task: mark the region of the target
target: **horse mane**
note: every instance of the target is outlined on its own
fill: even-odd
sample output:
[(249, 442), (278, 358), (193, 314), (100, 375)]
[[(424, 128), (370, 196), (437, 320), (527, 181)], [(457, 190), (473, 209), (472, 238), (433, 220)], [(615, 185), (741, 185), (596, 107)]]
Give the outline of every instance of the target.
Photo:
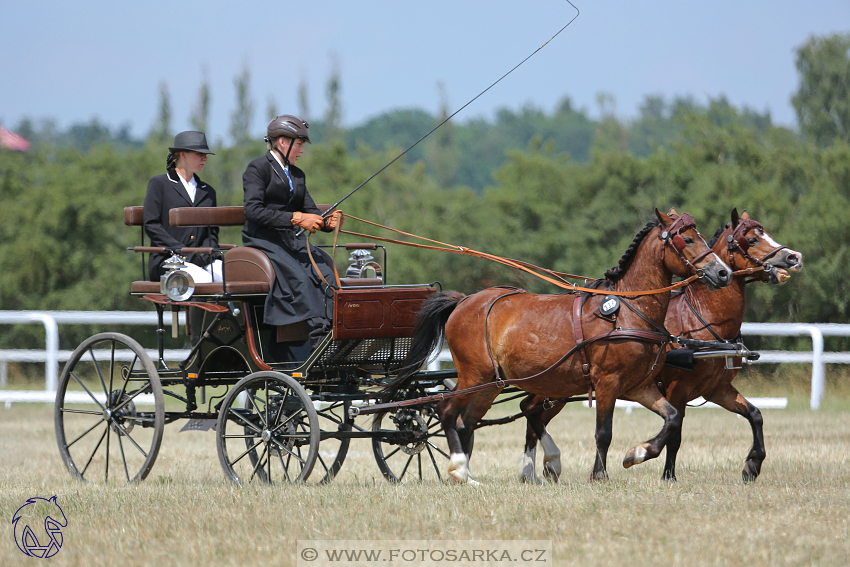
[(726, 228), (725, 226), (720, 226), (722, 227), (718, 228), (713, 236), (708, 242), (707, 244), (709, 248), (713, 248), (716, 243)]
[(659, 220), (652, 220), (642, 229), (636, 234), (634, 239), (620, 259), (617, 266), (613, 267), (605, 272), (605, 279), (612, 283), (619, 281), (621, 279), (632, 262), (640, 244), (646, 236), (648, 234), (659, 225)]

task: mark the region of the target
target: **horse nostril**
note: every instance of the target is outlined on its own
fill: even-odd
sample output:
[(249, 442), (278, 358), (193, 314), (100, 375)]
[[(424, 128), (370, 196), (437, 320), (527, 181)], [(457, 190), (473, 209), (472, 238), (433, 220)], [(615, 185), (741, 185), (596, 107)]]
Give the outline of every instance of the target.
[(728, 281), (729, 279), (729, 273), (726, 269), (721, 269), (718, 274), (720, 279), (723, 281)]

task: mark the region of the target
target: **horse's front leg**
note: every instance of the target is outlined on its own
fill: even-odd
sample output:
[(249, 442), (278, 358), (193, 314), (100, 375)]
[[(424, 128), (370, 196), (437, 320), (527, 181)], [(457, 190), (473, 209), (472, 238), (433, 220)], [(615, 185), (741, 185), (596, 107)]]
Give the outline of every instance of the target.
[(607, 467), (607, 454), (612, 438), (612, 430), (614, 409), (616, 400), (616, 396), (610, 393), (605, 392), (604, 389), (597, 388), (596, 393), (596, 430), (595, 434), (596, 446), (596, 456), (593, 470), (591, 476), (591, 480), (608, 480)]
[(753, 435), (753, 444), (747, 456), (742, 473), (743, 482), (753, 482), (759, 476), (762, 464), (766, 456), (763, 432), (763, 420), (760, 410), (743, 397), (731, 384), (727, 384), (705, 398), (731, 412), (735, 413), (747, 418), (751, 426)]
[(675, 436), (681, 436), (682, 415), (661, 393), (655, 384), (650, 381), (637, 389), (628, 392), (628, 398), (637, 402), (664, 418), (664, 424), (658, 435), (648, 441), (632, 447), (627, 453), (623, 461), (623, 467), (628, 469), (632, 466), (657, 457), (671, 438)]

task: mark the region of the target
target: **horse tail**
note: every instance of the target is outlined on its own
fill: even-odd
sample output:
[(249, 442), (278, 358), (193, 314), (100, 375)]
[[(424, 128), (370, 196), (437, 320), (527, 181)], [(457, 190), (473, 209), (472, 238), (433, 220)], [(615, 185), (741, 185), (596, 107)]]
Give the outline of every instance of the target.
[(435, 349), (441, 346), (445, 335), (445, 328), (448, 318), (457, 306), (466, 296), (458, 291), (445, 291), (434, 294), (425, 301), (418, 314), (410, 349), (407, 354), (396, 378), (384, 388), (383, 393), (393, 393), (405, 385), (413, 375), (417, 373), (426, 362)]

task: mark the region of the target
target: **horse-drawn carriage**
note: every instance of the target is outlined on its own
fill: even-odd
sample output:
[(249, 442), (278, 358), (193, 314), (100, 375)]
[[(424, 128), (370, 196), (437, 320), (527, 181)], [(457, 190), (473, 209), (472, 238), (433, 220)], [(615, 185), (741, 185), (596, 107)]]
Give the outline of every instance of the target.
[[(386, 252), (383, 265), (359, 260), (351, 277), (340, 278), (341, 286), (328, 292), (327, 305), (333, 312), (333, 330), (313, 349), (299, 326), (280, 328), (263, 323), (264, 303), (275, 274), (269, 259), (257, 249), (226, 246), (201, 252), (223, 254), (223, 282), (194, 284), (177, 262), (161, 282), (133, 281), (130, 293), (154, 304), (158, 317), (158, 356), (155, 362), (133, 338), (117, 333), (96, 334), (79, 344), (61, 373), (55, 407), (55, 425), (60, 452), (69, 471), (80, 479), (98, 481), (140, 481), (148, 475), (158, 455), (165, 424), (186, 418), (201, 426), (215, 420), (218, 455), (226, 476), (236, 483), (254, 481), (279, 482), (330, 481), (341, 468), (352, 438), (370, 438), (380, 471), (392, 481), (435, 476), (445, 453), (431, 438), (441, 434), (433, 402), (380, 414), (366, 429), (355, 424), (355, 415), (368, 412), (369, 399), (392, 379), (408, 351), (418, 306), (436, 290), (435, 284), (393, 286), (386, 283)], [(242, 207), (171, 209), (171, 226), (242, 226)], [(178, 314), (187, 311), (187, 334), (194, 337), (186, 360), (168, 365), (164, 348), (170, 310), (172, 335), (178, 335)], [(424, 372), (400, 397), (409, 398), (448, 390), (444, 382), (456, 375), (453, 371)], [(127, 207), (124, 212), (125, 225), (142, 225), (142, 207)], [(351, 251), (379, 249), (376, 244), (349, 244), (341, 247)], [(135, 247), (136, 252), (163, 252), (161, 248), (145, 247), (142, 230), (142, 246)]]
[[(698, 396), (706, 375), (676, 378), (685, 393), (655, 381), (673, 344), (690, 345), (688, 366), (696, 359), (724, 358), (727, 364), (706, 369), (714, 381), (704, 396), (740, 397), (723, 406), (749, 417), (754, 428), (754, 449), (743, 478), (755, 478), (763, 456), (760, 415), (729, 385), (735, 373), (729, 363), (753, 356), (734, 336), (721, 337), (705, 319), (742, 320), (743, 279), (725, 303), (700, 313), (692, 306), (697, 322), (686, 325), (680, 314), (676, 338), (664, 328), (671, 290), (702, 278), (708, 290), (729, 285), (733, 277), (761, 272), (765, 281), (780, 282), (802, 267), (801, 255), (776, 244), (756, 221), (741, 222), (735, 210), (730, 224), (708, 246), (689, 215), (655, 213), (659, 218), (640, 231), (618, 265), (590, 287), (563, 285), (569, 293), (537, 296), (514, 288), (492, 288), (470, 296), (437, 290), (438, 285), (386, 285), (386, 266), (358, 260), (351, 275), (328, 289), (327, 304), (332, 310), (332, 331), (313, 349), (302, 329), (274, 327), (263, 323), (264, 304), (275, 274), (267, 257), (252, 248), (182, 249), (186, 253), (222, 253), (224, 282), (194, 285), (176, 262), (162, 282), (134, 281), (130, 293), (154, 304), (158, 317), (158, 354), (156, 364), (135, 339), (115, 333), (97, 334), (81, 343), (61, 373), (55, 408), (56, 433), (63, 461), (78, 479), (140, 481), (148, 475), (158, 454), (165, 424), (181, 419), (215, 422), (218, 456), (227, 477), (234, 482), (328, 482), (340, 471), (352, 438), (369, 438), (381, 473), (391, 481), (442, 477), (439, 468), (447, 463), (448, 479), (469, 483), (468, 462), (475, 428), (505, 420), (481, 420), (498, 395), (523, 390), (535, 395), (536, 405), (508, 419), (528, 416), (531, 467), (536, 441), (547, 437), (544, 426), (562, 404), (587, 397), (596, 403), (596, 458), (591, 478), (607, 478), (606, 461), (615, 399), (638, 401), (665, 419), (659, 435), (630, 449), (623, 463), (626, 468), (657, 456), (669, 442), (677, 449), (685, 403)], [(171, 226), (241, 226), (242, 207), (172, 209)], [(176, 335), (179, 310), (190, 311), (191, 352), (183, 361), (169, 366), (164, 353), (165, 310), (172, 311), (172, 334)], [(419, 369), (445, 336), (458, 369), (428, 371)], [(141, 206), (125, 209), (125, 225), (142, 225)], [(363, 258), (375, 244), (346, 244), (353, 257)], [(547, 449), (550, 478), (556, 478), (560, 470)], [(368, 428), (355, 423), (357, 415), (375, 414)], [(532, 265), (501, 258), (508, 265), (528, 270)], [(136, 252), (163, 252), (143, 246)], [(696, 339), (703, 332), (717, 340)], [(664, 397), (671, 392), (676, 408)], [(685, 279), (671, 285), (674, 275)]]

